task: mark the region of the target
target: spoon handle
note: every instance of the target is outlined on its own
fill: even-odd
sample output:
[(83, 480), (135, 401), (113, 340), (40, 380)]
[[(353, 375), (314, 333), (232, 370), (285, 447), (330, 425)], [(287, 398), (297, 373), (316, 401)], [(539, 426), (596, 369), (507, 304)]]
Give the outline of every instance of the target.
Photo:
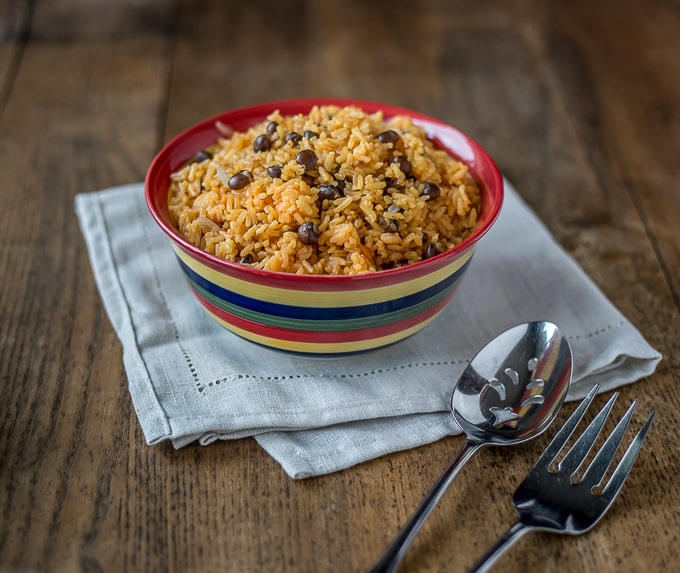
[(532, 527), (523, 523), (519, 520), (505, 532), (505, 533), (496, 543), (477, 563), (469, 573), (484, 573), (488, 572), (502, 554), (524, 534), (532, 529)]
[(370, 573), (393, 573), (402, 561), (408, 548), (425, 521), (463, 466), (483, 444), (477, 442), (473, 442), (468, 439), (451, 461), (448, 466), (428, 493), (405, 525), (370, 571)]

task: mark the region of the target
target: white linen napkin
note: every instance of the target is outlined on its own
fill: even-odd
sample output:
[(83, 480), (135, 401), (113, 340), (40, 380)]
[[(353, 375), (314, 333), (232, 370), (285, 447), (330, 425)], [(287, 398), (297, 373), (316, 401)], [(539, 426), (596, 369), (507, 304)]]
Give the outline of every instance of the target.
[(251, 436), (296, 479), (332, 472), (387, 453), (422, 445), (460, 431), (448, 411), (452, 387), (468, 361), (494, 335), (517, 323), (543, 318), (559, 324), (572, 346), (575, 368), (568, 399), (582, 398), (596, 382), (605, 391), (652, 374), (661, 357), (605, 297), (557, 243), (506, 180), (506, 200), (497, 224), (481, 241), (459, 290), (443, 314), (421, 332), (388, 348), (342, 358), (307, 358), (263, 348), (238, 337), (214, 323), (203, 311), (187, 287), (166, 237), (155, 225), (145, 206), (143, 184), (135, 184), (76, 196), (76, 209), (98, 288), (112, 324), (122, 342), (124, 362), (133, 404), (148, 444), (169, 440), (178, 448), (196, 441), (205, 445), (217, 440)]

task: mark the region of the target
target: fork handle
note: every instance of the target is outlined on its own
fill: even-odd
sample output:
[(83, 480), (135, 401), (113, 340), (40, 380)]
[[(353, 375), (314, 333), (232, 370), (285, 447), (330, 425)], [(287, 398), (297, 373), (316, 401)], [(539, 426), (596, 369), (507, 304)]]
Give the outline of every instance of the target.
[(469, 573), (484, 573), (489, 571), (503, 553), (510, 547), (523, 535), (532, 529), (532, 527), (523, 523), (519, 520), (505, 532), (505, 533), (496, 543), (473, 568)]

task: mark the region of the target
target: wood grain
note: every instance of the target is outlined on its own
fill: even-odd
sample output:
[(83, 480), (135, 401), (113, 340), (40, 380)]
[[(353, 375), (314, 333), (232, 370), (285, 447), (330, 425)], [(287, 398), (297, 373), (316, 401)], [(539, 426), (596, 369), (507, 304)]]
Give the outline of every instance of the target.
[[(509, 1), (423, 0), (359, 2), (172, 0), (153, 1), (15, 0), (0, 5), (0, 172), (2, 176), (0, 220), (0, 390), (0, 571), (284, 571), (297, 572), (366, 571), (405, 521), (461, 443), (459, 436), (388, 456), (328, 476), (294, 482), (251, 439), (174, 450), (169, 444), (147, 447), (132, 408), (118, 342), (99, 298), (73, 208), (74, 194), (141, 180), (153, 155), (168, 138), (198, 120), (233, 107), (284, 97), (333, 96), (376, 100), (414, 108), (457, 125), (482, 143), (557, 239), (665, 358), (652, 378), (621, 389), (618, 413), (633, 399), (640, 401), (636, 425), (653, 406), (660, 413), (635, 469), (607, 519), (586, 536), (568, 539), (536, 534), (524, 538), (497, 566), (504, 571), (672, 571), (680, 560), (679, 426), (680, 266), (678, 169), (680, 82), (676, 69), (680, 45), (680, 8), (673, 0)], [(546, 436), (518, 448), (485, 450), (470, 462), (414, 543), (403, 566), (404, 572), (466, 571), (515, 518), (509, 496), (548, 441)]]

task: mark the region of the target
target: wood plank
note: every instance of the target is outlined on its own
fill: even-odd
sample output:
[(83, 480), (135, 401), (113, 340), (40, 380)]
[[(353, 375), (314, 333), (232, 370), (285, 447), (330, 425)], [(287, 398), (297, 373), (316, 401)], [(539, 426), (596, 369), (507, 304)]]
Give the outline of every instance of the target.
[(96, 43), (126, 38), (150, 39), (171, 38), (177, 22), (177, 2), (173, 0), (120, 0), (113, 2), (102, 0), (85, 1), (81, 0), (37, 0), (31, 24), (31, 43), (53, 42), (58, 43), (76, 42), (81, 43)]
[[(635, 2), (577, 2), (567, 17), (556, 11), (552, 14), (553, 38), (551, 50), (555, 57), (561, 92), (568, 102), (580, 136), (604, 164), (597, 165), (602, 186), (614, 185), (623, 187), (633, 203), (653, 247), (663, 262), (664, 281), (670, 287), (676, 306), (680, 307), (680, 277), (669, 269), (677, 269), (680, 258), (680, 244), (674, 231), (680, 222), (680, 192), (674, 183), (680, 175), (680, 165), (677, 160), (680, 150), (680, 130), (674, 114), (680, 104), (680, 78), (676, 72), (678, 61), (677, 29), (680, 18), (667, 1), (657, 0), (645, 4), (645, 18), (636, 17), (638, 7)], [(590, 92), (578, 91), (584, 86), (590, 86)], [(610, 172), (611, 181), (601, 180)]]
[(13, 81), (23, 53), (31, 14), (29, 1), (23, 0), (9, 0), (0, 4), (0, 112), (3, 110), (12, 86)]
[[(157, 145), (158, 111), (163, 104), (168, 41), (162, 36), (130, 34), (123, 20), (119, 22), (123, 37), (81, 43), (74, 30), (68, 40), (30, 35), (0, 123), (0, 168), (3, 173), (3, 208), (0, 218), (0, 264), (11, 281), (3, 281), (0, 297), (3, 358), (0, 369), (3, 392), (0, 449), (3, 470), (0, 474), (0, 569), (21, 571), (118, 569), (128, 558), (141, 559), (134, 552), (145, 516), (145, 498), (131, 496), (130, 475), (136, 475), (146, 489), (146, 474), (140, 478), (135, 455), (147, 463), (155, 457), (139, 436), (126, 385), (120, 350), (97, 293), (73, 209), (74, 194), (141, 179)], [(48, 5), (36, 2), (34, 20), (40, 22)], [(105, 13), (91, 14), (94, 26)], [(63, 22), (69, 21), (67, 8), (62, 6)], [(143, 546), (142, 554), (155, 545), (151, 542)]]

